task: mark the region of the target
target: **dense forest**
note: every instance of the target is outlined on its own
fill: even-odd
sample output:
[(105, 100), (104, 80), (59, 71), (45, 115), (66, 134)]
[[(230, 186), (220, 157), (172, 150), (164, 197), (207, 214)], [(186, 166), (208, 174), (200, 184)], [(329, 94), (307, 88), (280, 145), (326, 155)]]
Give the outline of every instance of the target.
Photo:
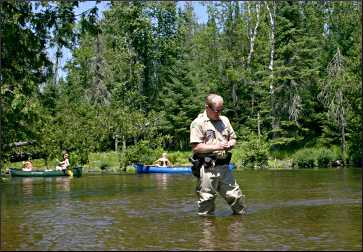
[[(224, 114), (228, 116), (238, 136), (238, 149), (246, 160), (260, 160), (262, 165), (268, 158), (297, 154), (306, 157), (318, 152), (328, 161), (338, 159), (347, 164), (362, 165), (362, 87), (361, 83), (362, 9), (361, 1), (246, 1), (201, 2), (207, 9), (208, 21), (202, 24), (197, 22), (192, 3), (186, 1), (182, 8), (175, 2), (157, 1), (111, 1), (101, 17), (97, 6), (75, 15), (79, 1), (0, 1), (1, 35), (1, 98), (0, 103), (1, 125), (1, 162), (9, 161), (15, 150), (11, 143), (31, 141), (36, 144), (21, 149), (53, 158), (64, 150), (71, 152), (72, 158), (82, 163), (86, 163), (90, 152), (119, 151), (121, 165), (147, 158), (155, 150), (189, 150), (189, 127), (191, 122), (204, 108), (204, 98), (210, 91), (224, 96)], [(58, 76), (63, 49), (71, 50), (72, 58), (65, 64), (66, 77)], [(51, 48), (56, 51), (55, 59), (51, 60), (47, 52)]]

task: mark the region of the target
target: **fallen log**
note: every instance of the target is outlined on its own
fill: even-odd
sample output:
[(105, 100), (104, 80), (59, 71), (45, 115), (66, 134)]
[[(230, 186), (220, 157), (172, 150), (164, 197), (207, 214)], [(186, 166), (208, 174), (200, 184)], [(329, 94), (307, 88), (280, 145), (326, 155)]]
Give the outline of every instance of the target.
[(14, 142), (15, 143), (5, 144), (4, 143), (3, 148), (21, 147), (22, 146), (32, 145), (36, 143), (36, 141), (34, 140), (29, 140), (31, 141)]
[(9, 161), (12, 162), (16, 162), (25, 161), (31, 159), (47, 159), (48, 155), (47, 153), (39, 152), (23, 152), (19, 153), (14, 153), (10, 155)]

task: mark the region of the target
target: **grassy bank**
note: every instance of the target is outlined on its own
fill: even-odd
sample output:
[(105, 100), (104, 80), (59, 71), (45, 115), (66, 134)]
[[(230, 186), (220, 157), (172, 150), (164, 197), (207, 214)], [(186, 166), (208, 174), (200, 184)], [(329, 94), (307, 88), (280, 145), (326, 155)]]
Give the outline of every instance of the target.
[[(119, 153), (112, 151), (108, 152), (92, 153), (89, 156), (89, 163), (84, 165), (83, 166), (83, 173), (99, 173), (101, 172), (114, 173), (132, 172), (132, 169), (130, 167), (126, 167), (126, 171), (120, 167), (119, 158)], [(190, 151), (176, 151), (172, 152), (168, 152), (168, 157), (173, 165), (190, 165), (188, 159), (191, 153)], [(54, 169), (58, 162), (58, 160), (49, 160), (48, 164), (42, 159), (33, 159), (33, 169), (36, 170), (50, 169)], [(22, 169), (22, 162), (15, 162), (13, 163), (5, 163), (3, 172), (8, 170), (10, 168)]]
[[(232, 161), (237, 167), (238, 170), (247, 169), (290, 169), (324, 167), (331, 167), (339, 165), (339, 158), (338, 149), (334, 148), (330, 149), (326, 148), (304, 148), (288, 155), (279, 153), (272, 153), (267, 150), (267, 148), (260, 146), (257, 148), (249, 144), (245, 145), (240, 145), (233, 150)], [(89, 164), (83, 165), (84, 173), (98, 173), (102, 172), (111, 173), (115, 173), (134, 172), (133, 166), (129, 166), (125, 168), (121, 168), (119, 159), (120, 157), (119, 153), (112, 151), (108, 152), (92, 153), (89, 156)], [(175, 165), (185, 166), (186, 165), (191, 165), (188, 159), (191, 155), (191, 151), (171, 151), (167, 152), (169, 160)], [(49, 160), (47, 164), (43, 159), (37, 159), (32, 161), (34, 169), (42, 169), (46, 168), (50, 169), (54, 169), (58, 162), (58, 160)], [(15, 163), (5, 163), (3, 172), (10, 168), (22, 168), (22, 162), (17, 162)]]
[[(90, 162), (85, 167), (85, 172), (100, 172), (98, 171), (117, 173), (125, 171), (120, 167), (119, 160), (119, 154), (116, 152), (104, 152), (100, 153), (91, 153), (89, 157)], [(173, 165), (190, 165), (188, 159), (192, 153), (189, 151), (174, 151), (172, 152), (167, 152), (169, 159)], [(127, 167), (127, 170), (130, 169), (130, 167)]]

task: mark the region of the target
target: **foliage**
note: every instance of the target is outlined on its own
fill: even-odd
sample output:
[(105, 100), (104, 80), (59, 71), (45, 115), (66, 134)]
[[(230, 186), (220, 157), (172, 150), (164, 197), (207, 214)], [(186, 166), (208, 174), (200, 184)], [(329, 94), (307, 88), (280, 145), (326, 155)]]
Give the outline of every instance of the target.
[(299, 150), (295, 153), (292, 155), (293, 161), (293, 166), (300, 168), (312, 168), (317, 167), (321, 168), (332, 167), (336, 160), (342, 159), (339, 153), (339, 148), (333, 146), (330, 148), (323, 147), (317, 148), (306, 148)]
[(268, 154), (269, 145), (265, 138), (261, 137), (259, 138), (252, 131), (247, 140), (242, 143), (233, 150), (232, 161), (242, 167), (240, 168), (260, 169), (267, 168), (268, 164), (268, 160), (269, 152)]
[(161, 154), (163, 150), (162, 150), (161, 146), (156, 143), (149, 140), (141, 140), (136, 144), (128, 148), (126, 152), (126, 162), (129, 163), (138, 163), (151, 164), (160, 157)]
[(317, 154), (317, 166), (321, 168), (327, 167), (331, 167), (334, 161), (338, 160), (339, 159), (337, 153), (335, 153), (330, 149), (324, 148), (320, 148), (322, 149), (318, 149)]
[[(75, 9), (80, 2), (25, 2), (1, 1), (0, 6), (1, 36), (1, 95), (0, 99), (1, 129), (1, 161), (5, 160), (13, 150), (2, 145), (18, 141), (36, 140), (38, 144), (29, 150), (36, 152), (43, 152), (51, 161), (65, 149), (74, 155), (74, 162), (82, 164), (88, 163), (90, 153), (114, 150), (117, 146), (119, 166), (123, 169), (132, 162), (151, 162), (164, 151), (190, 151), (189, 127), (192, 120), (203, 110), (204, 98), (209, 92), (217, 92), (224, 97), (224, 115), (228, 116), (239, 137), (239, 144), (234, 152), (233, 160), (240, 165), (265, 167), (268, 156), (288, 156), (295, 152), (296, 160), (303, 167), (327, 165), (336, 157), (335, 152), (316, 150), (320, 147), (340, 146), (340, 155), (348, 163), (360, 164), (362, 160), (361, 113), (362, 109), (361, 64), (361, 27), (355, 24), (361, 18), (361, 3), (357, 1), (340, 2), (284, 1), (280, 2), (218, 1), (202, 3), (207, 7), (208, 23), (198, 24), (191, 2), (180, 8), (176, 2), (140, 1), (118, 2), (113, 0), (101, 19), (97, 7), (87, 10), (76, 20)], [(69, 48), (73, 57), (66, 64), (67, 75), (63, 80), (57, 77), (63, 48)], [(57, 51), (52, 63), (45, 52), (50, 47)], [(315, 152), (306, 150), (305, 154), (297, 151), (304, 148), (316, 148)], [(186, 159), (177, 155), (174, 161)]]
[(187, 151), (175, 151), (168, 153), (168, 157), (172, 164), (175, 165), (191, 165), (189, 158), (192, 154), (191, 150)]
[(307, 149), (302, 149), (298, 151), (292, 156), (293, 158), (293, 164), (294, 168), (296, 166), (299, 168), (312, 168), (316, 166), (316, 153), (313, 148), (309, 148)]

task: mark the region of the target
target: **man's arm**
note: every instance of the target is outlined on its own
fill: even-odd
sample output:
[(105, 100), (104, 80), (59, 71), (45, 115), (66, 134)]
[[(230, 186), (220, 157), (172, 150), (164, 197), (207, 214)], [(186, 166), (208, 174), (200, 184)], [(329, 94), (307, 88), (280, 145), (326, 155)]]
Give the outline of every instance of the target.
[(214, 144), (196, 143), (192, 143), (192, 151), (195, 153), (210, 153), (215, 151), (226, 150), (230, 150), (235, 144), (235, 139), (233, 139), (228, 142)]

